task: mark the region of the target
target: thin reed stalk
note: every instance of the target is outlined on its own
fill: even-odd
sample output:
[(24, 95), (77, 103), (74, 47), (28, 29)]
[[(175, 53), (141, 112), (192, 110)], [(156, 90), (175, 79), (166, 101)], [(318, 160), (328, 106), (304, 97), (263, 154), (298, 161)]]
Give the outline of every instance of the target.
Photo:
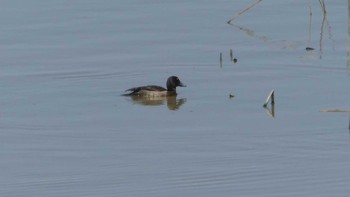
[(227, 23), (229, 24), (238, 17), (242, 14), (256, 5), (262, 1), (263, 0), (257, 0), (257, 1), (247, 7), (240, 11), (228, 20)]

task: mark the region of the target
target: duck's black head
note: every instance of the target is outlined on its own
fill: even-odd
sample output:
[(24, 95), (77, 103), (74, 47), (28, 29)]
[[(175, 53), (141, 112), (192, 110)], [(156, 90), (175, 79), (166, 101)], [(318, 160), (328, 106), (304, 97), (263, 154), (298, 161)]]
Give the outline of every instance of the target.
[(177, 89), (175, 88), (179, 86), (182, 87), (186, 87), (186, 85), (181, 82), (178, 77), (174, 76), (172, 76), (168, 78), (167, 82), (166, 86), (167, 84), (167, 90), (170, 91), (174, 91)]

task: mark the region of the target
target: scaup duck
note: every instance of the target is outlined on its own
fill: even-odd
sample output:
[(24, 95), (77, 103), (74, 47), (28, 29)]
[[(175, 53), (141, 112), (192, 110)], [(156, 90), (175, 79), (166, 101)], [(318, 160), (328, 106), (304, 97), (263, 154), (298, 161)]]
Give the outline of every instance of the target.
[(170, 76), (167, 80), (166, 87), (167, 85), (167, 89), (164, 88), (160, 86), (152, 85), (137, 87), (132, 88), (125, 91), (129, 91), (131, 92), (123, 95), (130, 96), (136, 96), (155, 97), (173, 96), (177, 95), (176, 91), (176, 87), (180, 86), (181, 87), (186, 87), (179, 79), (177, 76)]

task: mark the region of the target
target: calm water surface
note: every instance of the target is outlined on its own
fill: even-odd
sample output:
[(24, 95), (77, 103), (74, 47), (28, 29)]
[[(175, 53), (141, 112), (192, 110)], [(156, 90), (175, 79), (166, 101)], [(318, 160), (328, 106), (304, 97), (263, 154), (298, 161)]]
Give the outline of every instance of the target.
[[(347, 196), (350, 192), (350, 156), (349, 113), (320, 113), (325, 109), (339, 109), (350, 110), (350, 51), (348, 28), (348, 4), (341, 1), (325, 1), (327, 14), (324, 18), (319, 1), (263, 1), (240, 16), (229, 25), (225, 21), (249, 5), (248, 1), (167, 1), (70, 1), (13, 1), (5, 0), (0, 9), (0, 89), (1, 93), (0, 102), (0, 196), (236, 196)], [(178, 97), (160, 100), (146, 100), (120, 96), (127, 89), (135, 86), (152, 84), (163, 85), (169, 75), (177, 75), (188, 87), (178, 89)], [(275, 89), (274, 118), (262, 105), (271, 89)], [(230, 49), (238, 62), (234, 64), (230, 59)], [(305, 47), (314, 47), (313, 51), (306, 51)], [(229, 94), (236, 95), (231, 100)], [(220, 64), (220, 52), (223, 58)]]

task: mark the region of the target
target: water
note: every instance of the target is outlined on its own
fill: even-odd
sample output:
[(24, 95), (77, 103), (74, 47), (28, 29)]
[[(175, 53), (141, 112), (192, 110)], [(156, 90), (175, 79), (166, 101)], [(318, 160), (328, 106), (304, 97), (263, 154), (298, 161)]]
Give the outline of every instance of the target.
[[(247, 1), (178, 1), (174, 2), (154, 1), (33, 1), (2, 1), (0, 16), (0, 69), (0, 91), (0, 142), (1, 168), (0, 196), (318, 196), (346, 196), (350, 193), (349, 163), (349, 113), (320, 113), (325, 109), (349, 109), (349, 67), (348, 12), (346, 2), (325, 2), (327, 13), (324, 23), (319, 1), (263, 1), (228, 25), (226, 21), (240, 10), (248, 6)], [(178, 97), (160, 100), (137, 100), (119, 95), (133, 86), (153, 84), (165, 85), (166, 77), (176, 74), (188, 87), (178, 89)], [(273, 118), (262, 105), (271, 89), (275, 89), (276, 101)], [(235, 64), (230, 61), (230, 49), (238, 60)], [(220, 66), (219, 58), (221, 52), (224, 58)], [(314, 51), (306, 51), (305, 47), (314, 47)]]

